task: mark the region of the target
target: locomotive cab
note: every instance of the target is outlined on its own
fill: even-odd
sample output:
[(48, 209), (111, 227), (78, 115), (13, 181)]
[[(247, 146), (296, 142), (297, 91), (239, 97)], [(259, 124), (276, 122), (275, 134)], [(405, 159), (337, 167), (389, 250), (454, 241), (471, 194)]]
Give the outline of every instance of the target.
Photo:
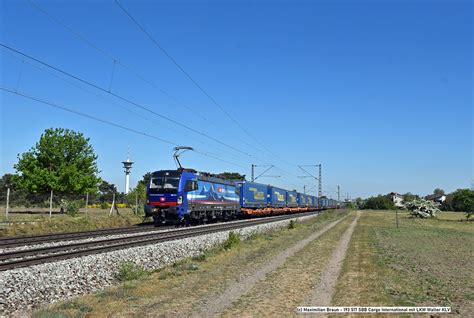
[(184, 221), (187, 213), (187, 204), (185, 204), (186, 192), (191, 191), (195, 185), (192, 180), (195, 179), (194, 172), (181, 170), (164, 170), (151, 173), (150, 183), (147, 186), (147, 202), (145, 206), (145, 215), (153, 217), (155, 225), (167, 223), (179, 223)]

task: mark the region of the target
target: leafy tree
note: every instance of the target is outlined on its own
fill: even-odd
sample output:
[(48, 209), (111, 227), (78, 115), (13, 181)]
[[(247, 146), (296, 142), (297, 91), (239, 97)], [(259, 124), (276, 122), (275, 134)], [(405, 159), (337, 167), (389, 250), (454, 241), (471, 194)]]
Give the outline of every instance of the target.
[(219, 174), (218, 173), (217, 177), (230, 180), (245, 180), (245, 175), (241, 175), (240, 173), (234, 172), (224, 172)]
[(434, 188), (433, 194), (439, 196), (445, 195), (445, 191), (443, 189), (437, 188), (435, 190)]
[(0, 187), (1, 191), (2, 191), (7, 188), (15, 189), (17, 186), (16, 178), (17, 180), (18, 176), (16, 175), (6, 173), (8, 174), (4, 174), (0, 180)]
[(5, 205), (6, 201), (7, 193), (7, 188), (10, 188), (10, 206), (16, 205), (20, 205), (20, 204), (25, 202), (28, 194), (25, 190), (18, 189), (17, 180), (18, 176), (13, 174), (4, 174), (0, 179), (0, 202)]
[(474, 213), (474, 191), (469, 189), (458, 189), (453, 193), (452, 206), (455, 211), (461, 211), (466, 212), (466, 217), (469, 219)]
[(406, 202), (410, 202), (416, 199), (419, 199), (419, 196), (411, 193), (409, 192), (408, 192), (403, 195), (403, 200)]
[(118, 192), (117, 188), (115, 185), (108, 182), (104, 180), (102, 180), (98, 187), (99, 195), (99, 201), (102, 203), (107, 202), (111, 202), (113, 197), (113, 194)]
[(19, 174), (18, 185), (22, 188), (34, 193), (44, 193), (52, 190), (60, 193), (81, 194), (95, 191), (100, 180), (98, 176), (97, 158), (92, 147), (89, 143), (89, 139), (84, 137), (82, 133), (67, 129), (59, 128), (51, 128), (46, 130), (41, 136), (39, 142), (28, 151), (18, 156), (19, 162), (14, 166)]
[(382, 195), (379, 195), (375, 197), (371, 197), (366, 200), (363, 206), (363, 209), (386, 210), (396, 209), (396, 208), (393, 202), (386, 196)]
[(139, 181), (139, 184), (141, 184), (145, 185), (145, 187), (149, 184), (151, 177), (152, 172), (148, 172), (143, 175), (142, 180)]
[(141, 181), (138, 182), (136, 187), (129, 192), (126, 196), (126, 198), (127, 202), (131, 205), (134, 210), (135, 207), (135, 203), (138, 198), (138, 211), (142, 211), (144, 203), (146, 202), (146, 185)]

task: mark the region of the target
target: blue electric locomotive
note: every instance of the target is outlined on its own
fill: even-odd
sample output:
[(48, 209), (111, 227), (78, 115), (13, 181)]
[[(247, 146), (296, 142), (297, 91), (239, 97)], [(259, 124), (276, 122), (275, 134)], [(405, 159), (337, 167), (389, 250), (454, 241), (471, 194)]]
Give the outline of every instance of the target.
[(155, 224), (165, 223), (169, 222), (176, 223), (187, 223), (210, 222), (214, 220), (220, 219), (224, 220), (234, 218), (238, 215), (240, 207), (239, 202), (238, 188), (236, 183), (232, 181), (211, 177), (188, 169), (180, 169), (178, 170), (165, 170), (153, 172), (149, 183), (147, 187), (147, 202), (145, 206), (145, 215), (153, 217)]

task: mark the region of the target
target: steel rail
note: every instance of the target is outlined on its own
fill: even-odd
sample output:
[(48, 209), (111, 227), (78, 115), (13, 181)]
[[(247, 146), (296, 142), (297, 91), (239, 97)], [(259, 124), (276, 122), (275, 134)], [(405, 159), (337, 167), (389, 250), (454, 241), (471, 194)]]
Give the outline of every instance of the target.
[[(155, 229), (151, 225), (137, 225), (129, 227), (112, 228), (89, 231), (74, 232), (70, 232), (51, 234), (27, 236), (22, 236), (6, 237), (0, 238), (0, 248), (9, 248), (28, 245), (62, 241), (69, 240), (77, 240), (85, 238), (90, 238), (100, 236), (132, 233), (136, 232), (151, 231)], [(170, 228), (168, 227), (157, 228), (159, 229)]]
[(96, 254), (133, 247), (175, 240), (190, 237), (225, 231), (244, 228), (257, 225), (271, 223), (302, 216), (318, 214), (319, 210), (314, 212), (310, 212), (278, 216), (270, 218), (256, 219), (249, 221), (240, 221), (200, 227), (184, 228), (172, 231), (154, 233), (121, 238), (79, 243), (57, 246), (3, 253), (0, 254), (0, 271), (3, 271), (61, 260), (83, 256)]

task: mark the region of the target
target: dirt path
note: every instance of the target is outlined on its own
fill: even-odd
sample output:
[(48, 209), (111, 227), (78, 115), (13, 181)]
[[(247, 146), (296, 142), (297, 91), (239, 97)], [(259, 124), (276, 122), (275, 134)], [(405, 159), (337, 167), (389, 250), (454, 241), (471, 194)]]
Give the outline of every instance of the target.
[(286, 260), (301, 250), (310, 243), (318, 238), (347, 217), (347, 216), (329, 224), (317, 232), (302, 240), (297, 243), (276, 256), (267, 264), (256, 271), (236, 282), (227, 288), (222, 292), (218, 294), (213, 294), (203, 301), (204, 305), (195, 314), (195, 316), (204, 317), (216, 316), (224, 311), (232, 302), (250, 291), (260, 280), (264, 279), (267, 274), (275, 270), (284, 264)]
[(339, 275), (341, 271), (344, 259), (355, 227), (360, 216), (360, 212), (358, 212), (356, 217), (349, 227), (342, 236), (329, 261), (328, 265), (322, 273), (319, 285), (314, 288), (314, 292), (310, 296), (304, 304), (308, 306), (329, 306), (331, 302)]

